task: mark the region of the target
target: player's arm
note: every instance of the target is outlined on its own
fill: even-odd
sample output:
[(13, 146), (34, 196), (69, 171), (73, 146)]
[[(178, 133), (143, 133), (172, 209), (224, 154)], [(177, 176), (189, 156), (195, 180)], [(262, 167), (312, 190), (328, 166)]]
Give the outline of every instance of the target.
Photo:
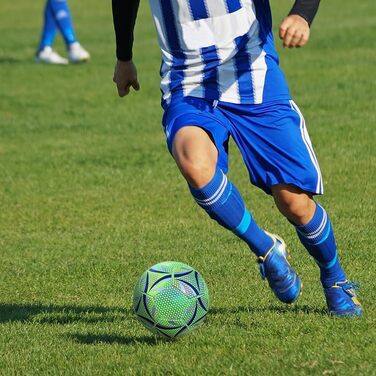
[(132, 52), (134, 37), (134, 29), (140, 0), (112, 0), (113, 21), (114, 25), (116, 40), (116, 53), (117, 61), (115, 67), (113, 79), (117, 86), (118, 92), (120, 97), (126, 96), (129, 93), (131, 85), (135, 90), (139, 90), (139, 83), (137, 79), (137, 71), (132, 59)]
[(296, 0), (289, 14), (282, 22), (279, 29), (279, 35), (283, 42), (283, 46), (290, 48), (303, 46), (308, 42), (310, 34), (310, 26), (319, 8), (320, 0)]

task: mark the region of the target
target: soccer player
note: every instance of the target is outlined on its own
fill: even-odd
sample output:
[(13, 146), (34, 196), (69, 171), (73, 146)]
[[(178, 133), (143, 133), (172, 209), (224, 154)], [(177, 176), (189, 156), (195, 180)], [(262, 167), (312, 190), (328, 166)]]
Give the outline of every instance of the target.
[[(77, 40), (72, 21), (70, 10), (68, 6), (67, 0), (47, 0), (44, 12), (44, 23), (40, 43), (36, 55), (36, 59), (38, 62), (42, 62), (50, 64), (63, 64), (84, 62), (90, 59), (90, 55), (80, 44)], [(68, 53), (68, 59), (61, 56), (55, 51), (51, 49), (58, 29), (60, 31), (64, 39)]]
[[(162, 54), (161, 78), (162, 104), (164, 111), (163, 122), (168, 148), (188, 184), (192, 196), (210, 217), (245, 241), (257, 257), (262, 278), (267, 280), (274, 293), (282, 302), (292, 303), (300, 296), (301, 280), (287, 260), (288, 252), (284, 241), (278, 236), (267, 232), (260, 228), (247, 208), (237, 188), (227, 177), (228, 163), (228, 140), (231, 135), (241, 152), (252, 183), (274, 198), (277, 208), (295, 228), (301, 242), (316, 262), (320, 270), (320, 277), (330, 314), (338, 316), (361, 316), (362, 309), (354, 291), (356, 286), (348, 280), (339, 260), (331, 222), (326, 211), (313, 197), (323, 193), (322, 178), (301, 111), (291, 98), (284, 76), (279, 66), (273, 40), (271, 11), (268, 0), (149, 0)], [(139, 91), (136, 68), (132, 60), (133, 35), (139, 0), (112, 0), (116, 43), (117, 62), (115, 67), (114, 78), (120, 97), (127, 95), (132, 87)], [(303, 47), (309, 39), (310, 27), (319, 6), (319, 0), (296, 0), (290, 14), (280, 23), (279, 34), (285, 48)]]

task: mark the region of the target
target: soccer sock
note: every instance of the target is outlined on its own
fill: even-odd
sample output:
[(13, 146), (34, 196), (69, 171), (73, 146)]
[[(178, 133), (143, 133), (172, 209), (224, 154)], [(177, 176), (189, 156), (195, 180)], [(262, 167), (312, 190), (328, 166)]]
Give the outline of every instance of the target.
[(67, 0), (48, 0), (48, 4), (53, 14), (55, 20), (58, 27), (61, 32), (67, 46), (77, 41), (72, 22), (71, 15), (68, 5)]
[(215, 220), (224, 227), (230, 230), (246, 242), (252, 251), (258, 256), (264, 256), (273, 245), (273, 240), (257, 225), (252, 216), (246, 208), (243, 200), (240, 194), (236, 188), (228, 179), (221, 169), (217, 168), (214, 177), (207, 185), (200, 189), (190, 187), (191, 192), (197, 203), (208, 213), (211, 218)]
[(43, 49), (48, 46), (52, 46), (57, 32), (57, 28), (55, 19), (52, 11), (49, 5), (49, 2), (47, 2), (46, 5), (44, 12), (44, 22), (41, 39), (39, 47), (39, 52)]
[(342, 268), (338, 259), (336, 243), (330, 219), (325, 210), (316, 202), (316, 209), (313, 217), (308, 224), (295, 226), (298, 235), (302, 243), (313, 258), (314, 258), (320, 269), (320, 278), (324, 288), (331, 287), (336, 282), (346, 280), (346, 276)]

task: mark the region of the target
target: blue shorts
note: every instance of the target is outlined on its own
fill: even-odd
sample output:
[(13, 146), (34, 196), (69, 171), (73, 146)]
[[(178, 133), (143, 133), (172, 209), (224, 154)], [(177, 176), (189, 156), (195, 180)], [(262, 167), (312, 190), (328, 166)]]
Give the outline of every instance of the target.
[(198, 126), (206, 131), (212, 139), (218, 151), (218, 165), (226, 174), (228, 170), (228, 142), (230, 134), (238, 147), (248, 170), (251, 182), (269, 194), (271, 194), (271, 187), (278, 184), (291, 184), (313, 194), (323, 194), (323, 187), (321, 173), (305, 124), (304, 118), (295, 103), (291, 100), (252, 105), (223, 102), (218, 103), (195, 97), (174, 98), (165, 110), (163, 118), (163, 125), (167, 140), (168, 147), (171, 153), (173, 140), (179, 129), (188, 125)]

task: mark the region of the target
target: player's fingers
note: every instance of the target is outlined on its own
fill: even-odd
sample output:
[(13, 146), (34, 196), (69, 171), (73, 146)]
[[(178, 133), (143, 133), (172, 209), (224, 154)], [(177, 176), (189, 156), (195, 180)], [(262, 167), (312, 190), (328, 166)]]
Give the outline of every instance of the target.
[(300, 46), (299, 44), (301, 39), (302, 39), (304, 32), (300, 29), (296, 27), (291, 27), (286, 35), (284, 39), (284, 47), (291, 48)]
[(130, 88), (130, 86), (128, 85), (124, 86), (117, 86), (118, 90), (118, 95), (121, 97), (123, 97), (129, 94)]
[(289, 20), (284, 20), (281, 24), (279, 30), (279, 35), (280, 39), (284, 39), (287, 31), (290, 25), (290, 24)]
[(120, 89), (119, 91), (118, 89), (118, 93), (119, 97), (124, 97), (128, 95), (129, 93), (129, 89), (123, 90), (124, 89)]
[(291, 27), (290, 26), (287, 30), (283, 39), (283, 46), (286, 47), (290, 47), (290, 45), (295, 33), (295, 29)]
[(284, 38), (286, 33), (287, 29), (286, 27), (282, 27), (282, 24), (279, 29), (279, 38), (282, 39)]
[(303, 41), (303, 36), (301, 33), (300, 37), (296, 38), (295, 44), (294, 47), (298, 48), (303, 46), (305, 44), (301, 42)]
[(134, 90), (138, 91), (140, 89), (140, 85), (137, 79), (132, 82), (132, 86), (134, 89)]
[(302, 33), (300, 33), (297, 31), (296, 31), (292, 38), (290, 42), (289, 48), (297, 47), (298, 46), (300, 41), (302, 38)]
[(303, 47), (306, 43), (307, 45), (307, 43), (309, 39), (309, 33), (303, 32), (305, 33), (302, 33), (301, 37), (297, 44), (297, 47)]

